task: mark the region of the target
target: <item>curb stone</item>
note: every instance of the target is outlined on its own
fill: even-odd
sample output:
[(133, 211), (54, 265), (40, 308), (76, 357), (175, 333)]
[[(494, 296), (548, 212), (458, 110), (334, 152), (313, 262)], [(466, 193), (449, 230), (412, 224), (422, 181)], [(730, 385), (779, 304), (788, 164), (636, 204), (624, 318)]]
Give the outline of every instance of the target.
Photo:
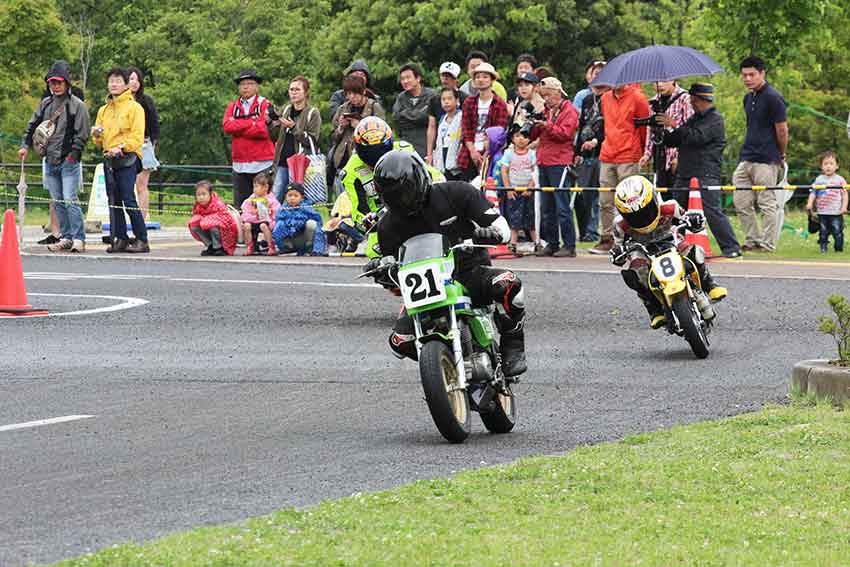
[(850, 367), (831, 365), (827, 359), (803, 360), (792, 368), (791, 385), (792, 389), (796, 389), (802, 394), (811, 394), (818, 398), (828, 398), (837, 403), (850, 400)]

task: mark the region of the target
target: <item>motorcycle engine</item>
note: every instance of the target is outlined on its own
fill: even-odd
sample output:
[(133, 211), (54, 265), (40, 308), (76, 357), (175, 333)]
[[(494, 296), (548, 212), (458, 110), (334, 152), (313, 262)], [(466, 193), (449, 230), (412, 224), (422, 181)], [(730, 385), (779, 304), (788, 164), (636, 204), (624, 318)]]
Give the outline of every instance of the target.
[(487, 382), (493, 377), (494, 371), (490, 357), (487, 352), (475, 352), (471, 355), (472, 377), (475, 382)]

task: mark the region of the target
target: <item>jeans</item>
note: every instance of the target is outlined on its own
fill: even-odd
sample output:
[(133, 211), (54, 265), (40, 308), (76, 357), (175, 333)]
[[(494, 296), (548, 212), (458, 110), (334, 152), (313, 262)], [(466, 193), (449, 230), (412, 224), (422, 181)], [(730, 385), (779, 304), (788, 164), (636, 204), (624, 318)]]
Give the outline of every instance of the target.
[(207, 248), (219, 249), (223, 248), (221, 238), (220, 228), (216, 227), (208, 230), (201, 229), (199, 225), (190, 226), (190, 230)]
[[(599, 194), (597, 190), (585, 191), (578, 194), (575, 203), (575, 208), (580, 236), (587, 240), (597, 241), (599, 237), (598, 227), (599, 223)], [(585, 158), (577, 169), (577, 184), (582, 187), (599, 187), (599, 160), (594, 158)]]
[[(542, 225), (541, 230), (543, 239), (553, 248), (558, 248), (562, 237), (565, 248), (575, 248), (576, 240), (571, 201), (571, 193), (566, 191), (557, 191), (553, 193), (541, 193)], [(565, 165), (556, 165), (552, 166), (539, 166), (539, 187), (560, 187), (563, 174), (565, 169)], [(573, 179), (568, 176), (563, 181), (563, 187), (569, 187)]]
[(59, 228), (62, 239), (85, 241), (85, 235), (83, 218), (81, 208), (77, 201), (80, 182), (80, 163), (63, 160), (62, 164), (52, 164), (45, 161), (44, 172), (44, 183), (54, 201), (56, 213), (59, 224)]
[(275, 176), (274, 183), (273, 192), (278, 201), (282, 203), (284, 200), (287, 188), (289, 184), (289, 172), (288, 167), (278, 166)]
[(837, 252), (843, 252), (844, 244), (844, 236), (843, 234), (844, 224), (842, 215), (829, 215), (819, 214), (818, 217), (820, 225), (819, 238), (818, 242), (823, 250), (827, 247), (830, 235), (832, 235), (834, 240), (834, 250)]
[(110, 207), (110, 230), (112, 239), (128, 240), (126, 220), (124, 214), (125, 208), (131, 222), (133, 232), (137, 240), (148, 242), (147, 230), (143, 215), (139, 208), (135, 193), (135, 182), (137, 174), (137, 165), (118, 169), (114, 169), (105, 164), (106, 189)]

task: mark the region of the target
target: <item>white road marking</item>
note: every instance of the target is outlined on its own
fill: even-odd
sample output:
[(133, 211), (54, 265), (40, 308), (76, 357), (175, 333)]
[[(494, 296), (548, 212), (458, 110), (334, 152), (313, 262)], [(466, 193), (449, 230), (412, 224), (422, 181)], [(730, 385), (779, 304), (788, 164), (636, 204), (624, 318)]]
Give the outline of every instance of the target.
[(148, 275), (112, 274), (100, 275), (73, 273), (37, 272), (28, 272), (24, 274), (25, 279), (46, 280), (55, 280), (68, 281), (80, 279), (120, 280), (162, 279), (168, 276)]
[(325, 282), (291, 281), (255, 280), (217, 279), (191, 278), (170, 278), (168, 281), (198, 283), (216, 283), (239, 284), (249, 284), (288, 285), (326, 287), (363, 288), (372, 288), (381, 289), (376, 284), (368, 283), (347, 283)]
[(0, 426), (0, 432), (10, 431), (49, 425), (69, 422), (96, 417), (93, 415), (69, 415), (65, 416), (52, 418)]
[(50, 313), (43, 315), (28, 316), (24, 318), (6, 317), (0, 317), (0, 321), (30, 319), (44, 317), (59, 317), (66, 316), (85, 315), (118, 311), (132, 308), (147, 304), (149, 301), (138, 298), (117, 296), (101, 295), (73, 294), (41, 293), (30, 293), (27, 295), (34, 296), (59, 297), (72, 297), (102, 299), (120, 301), (121, 303), (109, 306), (68, 312)]

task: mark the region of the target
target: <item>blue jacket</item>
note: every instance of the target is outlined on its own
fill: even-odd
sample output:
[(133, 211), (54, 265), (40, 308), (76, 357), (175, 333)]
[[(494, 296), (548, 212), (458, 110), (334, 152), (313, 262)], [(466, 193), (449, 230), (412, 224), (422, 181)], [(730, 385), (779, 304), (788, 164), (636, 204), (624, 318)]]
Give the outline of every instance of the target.
[[(284, 201), (277, 212), (275, 227), (273, 231), (273, 237), (279, 250), (284, 248), (284, 239), (293, 237), (304, 231), (308, 220), (314, 220), (317, 224), (317, 229), (314, 235), (313, 248), (313, 253), (322, 254), (326, 251), (325, 235), (322, 229), (323, 223), (322, 217), (312, 206), (312, 201), (306, 200), (296, 207), (292, 207)], [(297, 255), (302, 256), (306, 250), (302, 249), (297, 251)]]

